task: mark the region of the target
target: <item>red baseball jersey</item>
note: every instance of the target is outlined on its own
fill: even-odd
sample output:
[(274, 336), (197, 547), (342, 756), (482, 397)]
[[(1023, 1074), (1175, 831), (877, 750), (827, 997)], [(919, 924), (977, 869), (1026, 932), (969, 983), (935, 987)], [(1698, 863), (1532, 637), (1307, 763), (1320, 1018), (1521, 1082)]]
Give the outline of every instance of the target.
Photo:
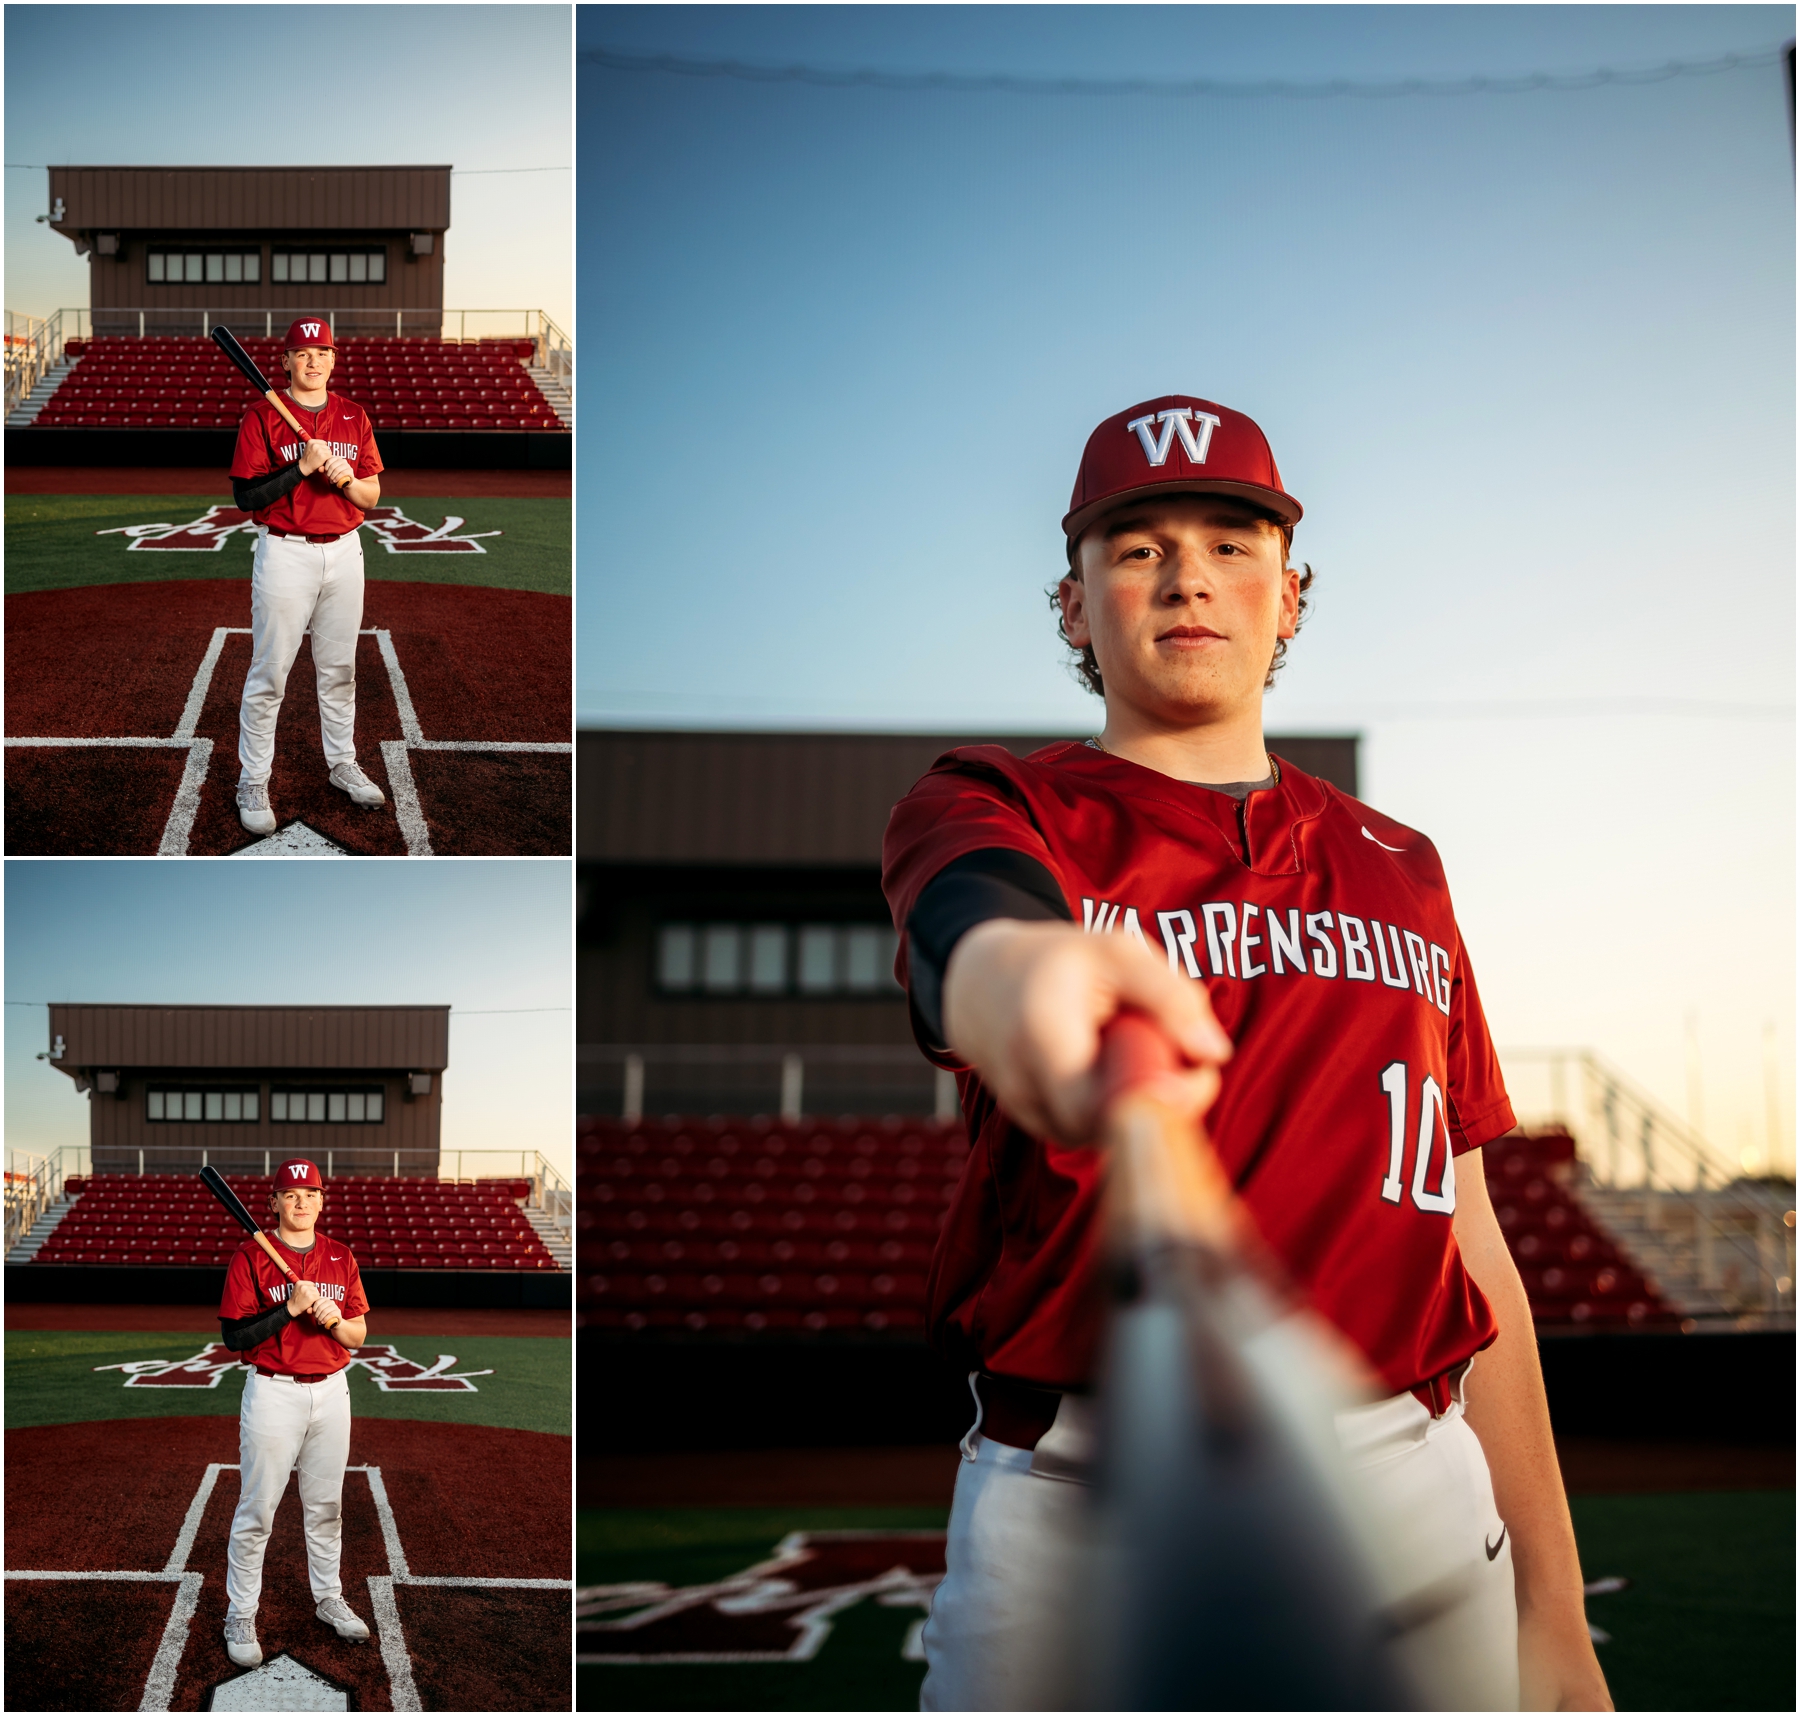
[[(254, 522), (292, 533), (310, 535), (340, 535), (359, 527), (366, 516), (326, 479), (321, 470), (302, 478), (297, 488), (272, 506), (253, 512)], [(369, 417), (359, 405), (329, 393), (324, 405), (314, 410), (286, 401), (297, 420), (312, 438), (327, 441), (334, 453), (351, 463), (357, 480), (375, 475), (383, 469)], [(304, 448), (284, 419), (265, 398), (251, 401), (242, 419), (229, 475), (235, 479), (257, 480), (300, 458)]]
[[(278, 1334), (239, 1355), (243, 1362), (292, 1376), (336, 1372), (349, 1364), (351, 1353), (307, 1314), (291, 1320)], [(269, 1236), (296, 1276), (314, 1283), (346, 1319), (363, 1315), (369, 1308), (355, 1260), (348, 1246), (316, 1230), (313, 1244), (307, 1251), (294, 1251), (273, 1231)], [(287, 1300), (291, 1285), (252, 1238), (240, 1245), (229, 1266), (218, 1315), (234, 1319), (259, 1316)]]
[[(1135, 937), (1206, 990), (1236, 1049), (1206, 1123), (1217, 1152), (1260, 1229), (1319, 1311), (1356, 1342), (1395, 1394), (1437, 1376), (1491, 1342), (1497, 1329), (1489, 1306), (1464, 1269), (1453, 1235), (1454, 1157), (1507, 1132), (1514, 1123), (1436, 851), (1426, 838), (1285, 763), (1278, 784), (1241, 801), (1070, 742), (1021, 758), (989, 745), (948, 752), (893, 811), (884, 843), (884, 889), (901, 928), (926, 885), (948, 863), (977, 849), (1006, 848), (1033, 856), (1058, 879), (1073, 920), (1089, 932)], [(1023, 1133), (961, 1062), (935, 1055), (958, 1074), (973, 1149), (939, 1240), (927, 1288), (933, 1340), (959, 1365), (1063, 1389), (1090, 1384), (1100, 1323), (1096, 1256), (1099, 1155)]]

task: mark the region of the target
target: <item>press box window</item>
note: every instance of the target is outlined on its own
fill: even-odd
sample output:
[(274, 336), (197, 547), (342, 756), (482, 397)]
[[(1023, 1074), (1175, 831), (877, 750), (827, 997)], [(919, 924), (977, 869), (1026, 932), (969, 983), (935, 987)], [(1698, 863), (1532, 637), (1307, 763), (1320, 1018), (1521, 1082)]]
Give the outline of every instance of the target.
[(386, 284), (386, 250), (320, 252), (275, 251), (271, 259), (272, 278), (275, 283), (338, 284)]
[(191, 283), (254, 284), (260, 282), (260, 251), (229, 252), (151, 250), (147, 254), (147, 279), (152, 284), (186, 284)]
[(381, 1123), (384, 1115), (384, 1092), (378, 1088), (358, 1089), (284, 1089), (271, 1091), (270, 1112), (272, 1121), (287, 1123), (336, 1123), (340, 1124)]
[(894, 995), (898, 988), (891, 974), (897, 938), (888, 924), (857, 925), (677, 923), (660, 926), (656, 947), (655, 987), (668, 994), (777, 996)]
[(146, 1092), (146, 1119), (153, 1122), (252, 1123), (258, 1121), (259, 1093), (256, 1089), (226, 1089), (216, 1088), (182, 1089), (155, 1086)]

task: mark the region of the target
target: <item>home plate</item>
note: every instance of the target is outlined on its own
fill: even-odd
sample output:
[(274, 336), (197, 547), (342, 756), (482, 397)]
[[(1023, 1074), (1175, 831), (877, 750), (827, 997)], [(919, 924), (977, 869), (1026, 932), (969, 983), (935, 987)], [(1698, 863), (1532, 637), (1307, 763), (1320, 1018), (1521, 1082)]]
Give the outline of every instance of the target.
[[(301, 821), (297, 821), (234, 853), (235, 857), (262, 857), (292, 855), (341, 856), (347, 855), (344, 849)], [(330, 1708), (343, 1708), (339, 1705)]]
[(214, 1690), (209, 1708), (215, 1711), (347, 1711), (347, 1694), (283, 1653), (243, 1676), (230, 1680)]

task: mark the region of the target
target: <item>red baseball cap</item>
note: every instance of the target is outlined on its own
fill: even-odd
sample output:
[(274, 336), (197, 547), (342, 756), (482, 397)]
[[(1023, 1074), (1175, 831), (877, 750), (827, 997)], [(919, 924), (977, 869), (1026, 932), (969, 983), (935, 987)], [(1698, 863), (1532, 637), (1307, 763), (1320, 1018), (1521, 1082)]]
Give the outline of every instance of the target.
[(1286, 493), (1266, 437), (1253, 419), (1216, 403), (1192, 396), (1170, 395), (1138, 404), (1102, 422), (1087, 440), (1068, 511), (1062, 522), (1072, 555), (1077, 538), (1099, 515), (1125, 500), (1162, 492), (1238, 495), (1271, 513), (1290, 528), (1303, 515), (1300, 503)]
[(305, 347), (335, 349), (335, 341), (329, 319), (322, 317), (303, 317), (290, 324), (283, 349), (289, 351)]
[(308, 1159), (295, 1158), (283, 1161), (275, 1171), (273, 1190), (278, 1191), (303, 1187), (324, 1190), (324, 1183), (317, 1165)]

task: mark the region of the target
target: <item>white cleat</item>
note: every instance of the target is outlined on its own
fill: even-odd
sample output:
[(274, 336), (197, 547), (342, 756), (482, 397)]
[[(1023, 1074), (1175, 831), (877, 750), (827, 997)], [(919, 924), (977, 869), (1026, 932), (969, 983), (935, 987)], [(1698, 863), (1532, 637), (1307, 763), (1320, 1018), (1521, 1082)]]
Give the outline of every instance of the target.
[(266, 783), (240, 782), (235, 796), (241, 823), (247, 831), (261, 835), (271, 834), (275, 831), (277, 823), (271, 807)]
[(229, 1658), (239, 1668), (252, 1669), (260, 1666), (264, 1658), (257, 1639), (254, 1617), (228, 1617), (224, 1626), (224, 1637)]
[(338, 764), (330, 770), (329, 777), (331, 783), (348, 794), (354, 803), (367, 807), (379, 806), (387, 802), (380, 788), (354, 762)]
[(341, 1638), (349, 1640), (367, 1640), (370, 1636), (369, 1628), (349, 1607), (341, 1598), (331, 1598), (320, 1603), (316, 1610), (317, 1618), (326, 1624), (332, 1626)]

